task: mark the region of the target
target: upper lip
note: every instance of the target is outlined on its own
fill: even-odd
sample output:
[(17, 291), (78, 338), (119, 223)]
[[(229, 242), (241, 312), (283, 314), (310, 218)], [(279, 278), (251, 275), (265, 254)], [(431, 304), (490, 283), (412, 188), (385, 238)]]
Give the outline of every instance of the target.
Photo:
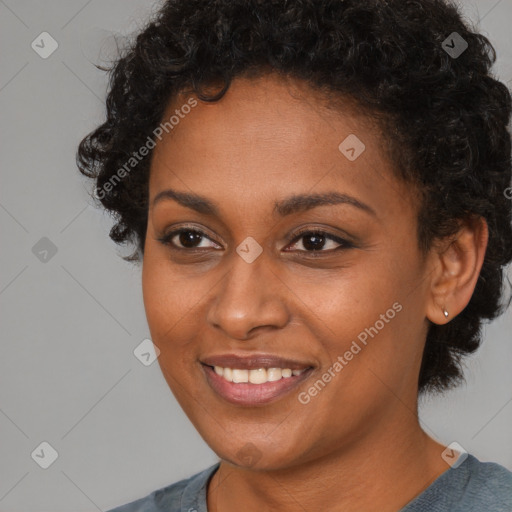
[(312, 364), (282, 357), (265, 354), (257, 354), (242, 356), (234, 354), (224, 354), (220, 355), (214, 355), (203, 358), (200, 362), (209, 366), (217, 366), (226, 368), (239, 369), (277, 368), (287, 368), (293, 370), (297, 370), (309, 368), (313, 366)]

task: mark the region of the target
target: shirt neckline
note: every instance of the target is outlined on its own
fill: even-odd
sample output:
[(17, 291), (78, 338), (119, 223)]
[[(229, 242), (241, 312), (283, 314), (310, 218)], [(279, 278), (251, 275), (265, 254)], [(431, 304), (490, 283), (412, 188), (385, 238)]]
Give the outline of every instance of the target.
[[(200, 472), (191, 479), (184, 489), (180, 505), (180, 512), (208, 512), (207, 507), (207, 486), (212, 477), (220, 465), (220, 461)], [(440, 475), (424, 490), (410, 501), (402, 508), (397, 512), (412, 512), (416, 510), (420, 510), (422, 505), (431, 503), (434, 497), (438, 494), (443, 482), (448, 479), (451, 479), (456, 471), (458, 480), (466, 480), (469, 476), (469, 465), (473, 463), (476, 459), (469, 453), (465, 460), (455, 469), (451, 467)]]
[(180, 512), (208, 512), (207, 507), (207, 487), (208, 483), (215, 472), (220, 467), (220, 462), (217, 463), (209, 467), (195, 476), (184, 489), (183, 492), (180, 507)]

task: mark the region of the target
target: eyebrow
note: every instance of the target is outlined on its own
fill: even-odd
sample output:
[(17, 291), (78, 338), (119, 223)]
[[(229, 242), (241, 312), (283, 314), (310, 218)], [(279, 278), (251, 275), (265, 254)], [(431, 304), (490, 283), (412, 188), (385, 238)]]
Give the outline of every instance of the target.
[[(376, 212), (368, 205), (349, 195), (336, 192), (330, 192), (328, 193), (306, 194), (294, 195), (274, 203), (274, 213), (282, 217), (296, 213), (306, 211), (321, 206), (329, 205), (346, 204), (355, 207), (376, 217)], [(171, 189), (167, 189), (158, 193), (153, 200), (152, 205), (154, 207), (158, 203), (164, 200), (173, 200), (183, 206), (194, 210), (202, 214), (214, 216), (219, 216), (219, 210), (215, 204), (205, 197), (194, 193), (182, 192)]]

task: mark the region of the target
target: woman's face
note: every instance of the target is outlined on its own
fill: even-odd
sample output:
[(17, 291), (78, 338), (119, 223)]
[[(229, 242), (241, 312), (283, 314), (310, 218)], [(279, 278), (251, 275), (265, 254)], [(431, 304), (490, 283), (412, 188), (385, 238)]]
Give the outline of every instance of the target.
[[(410, 189), (395, 178), (377, 131), (366, 118), (349, 109), (328, 110), (316, 94), (305, 86), (269, 75), (259, 80), (236, 79), (220, 103), (188, 102), (188, 95), (174, 101), (163, 118), (166, 122), (174, 113), (173, 126), (154, 149), (149, 182), (149, 217), (143, 264), (143, 290), (146, 313), (153, 341), (160, 350), (159, 363), (172, 392), (205, 441), (223, 459), (242, 466), (258, 468), (285, 468), (393, 434), (414, 420), (419, 368), (427, 328), (426, 307), (429, 284), (429, 260), (422, 257), (417, 244), (417, 204)], [(211, 366), (226, 368), (219, 376)], [(298, 370), (288, 377), (289, 372), (267, 368)]]

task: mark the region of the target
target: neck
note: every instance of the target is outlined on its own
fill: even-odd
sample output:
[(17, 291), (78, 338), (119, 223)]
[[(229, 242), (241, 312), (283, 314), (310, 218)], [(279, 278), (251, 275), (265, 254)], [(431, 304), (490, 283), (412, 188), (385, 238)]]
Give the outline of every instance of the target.
[(349, 446), (324, 456), (285, 469), (258, 471), (242, 468), (222, 460), (208, 487), (208, 512), (232, 512), (242, 510), (250, 512), (261, 512), (268, 509), (290, 512), (300, 510), (313, 510), (354, 512), (364, 510), (378, 510), (382, 512), (396, 512), (423, 491), (448, 468), (440, 456), (444, 447), (425, 434), (413, 414), (407, 410), (406, 418), (402, 417), (399, 422), (386, 428), (380, 428)]

